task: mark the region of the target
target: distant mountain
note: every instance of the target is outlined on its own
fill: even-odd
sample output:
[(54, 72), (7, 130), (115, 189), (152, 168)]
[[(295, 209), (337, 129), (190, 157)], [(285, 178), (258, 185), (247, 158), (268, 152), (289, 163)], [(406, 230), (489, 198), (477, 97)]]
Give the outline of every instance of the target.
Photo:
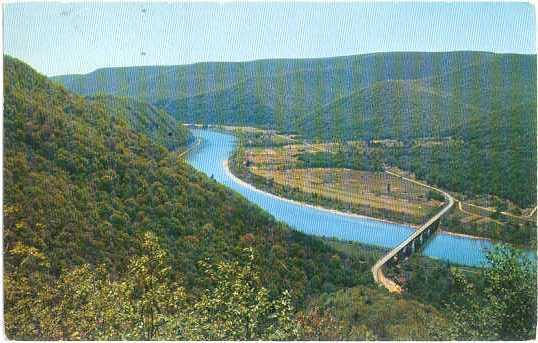
[[(403, 110), (403, 116), (420, 106), (424, 108), (413, 116), (426, 120), (437, 115), (423, 116), (432, 104), (439, 104), (437, 112), (455, 112), (446, 105), (461, 104), (450, 125), (455, 126), (471, 104), (487, 111), (488, 106), (498, 106), (491, 99), (505, 99), (508, 95), (513, 103), (515, 98), (526, 100), (534, 88), (536, 57), (531, 55), (497, 54), (482, 52), (463, 52), (432, 53), (408, 52), (381, 53), (322, 59), (265, 60), (237, 63), (203, 63), (181, 66), (106, 68), (84, 75), (53, 76), (53, 80), (82, 95), (108, 94), (125, 96), (149, 102), (169, 112), (181, 122), (193, 122), (253, 125), (311, 132), (315, 122), (312, 117), (316, 113), (325, 112), (326, 120), (317, 121), (324, 124), (332, 114), (332, 105), (339, 106), (346, 120), (342, 123), (353, 126), (354, 122), (376, 117), (370, 112), (375, 108), (389, 116), (392, 106), (389, 102), (400, 96), (409, 108)], [(517, 76), (517, 91), (511, 92), (510, 78)], [(396, 81), (417, 81), (401, 87), (393, 87)], [(345, 97), (354, 98), (354, 104), (361, 104), (362, 108), (354, 108)], [(380, 101), (372, 107), (373, 95), (378, 96)], [(404, 93), (391, 94), (391, 88)], [(491, 88), (492, 78), (498, 86)], [(388, 82), (385, 86), (378, 83)], [(388, 126), (385, 131), (393, 130)], [(403, 98), (416, 97), (408, 100)]]
[[(426, 77), (436, 73), (435, 67), (445, 70), (473, 63), (478, 55), (483, 62), (496, 55), (488, 52), (458, 51), (454, 52), (394, 52), (311, 59), (272, 59), (243, 62), (205, 62), (188, 65), (101, 68), (87, 74), (76, 74), (53, 76), (52, 80), (63, 84), (69, 89), (83, 95), (92, 95), (103, 93), (124, 96), (156, 98), (166, 98), (195, 95), (201, 93), (206, 93), (227, 87), (250, 78), (265, 78), (281, 74), (288, 74), (300, 71), (312, 71), (346, 69), (359, 70), (363, 76), (361, 80), (363, 86), (379, 78), (401, 78), (406, 79)], [(376, 77), (371, 72), (377, 68), (380, 76)], [(459, 65), (454, 65), (454, 61), (459, 61)]]
[[(536, 56), (516, 55), (496, 55), (493, 59), (489, 56), (485, 59), (478, 54), (471, 64), (460, 68), (456, 68), (447, 73), (413, 80), (390, 80), (380, 81), (338, 99), (321, 107), (318, 111), (308, 112), (301, 119), (304, 129), (302, 134), (330, 140), (335, 137), (347, 139), (396, 138), (405, 139), (429, 137), (442, 137), (458, 135), (464, 138), (480, 126), (493, 124), (492, 113), (504, 111), (523, 103), (532, 103), (536, 96)], [(532, 108), (529, 108), (528, 117), (533, 116)]]

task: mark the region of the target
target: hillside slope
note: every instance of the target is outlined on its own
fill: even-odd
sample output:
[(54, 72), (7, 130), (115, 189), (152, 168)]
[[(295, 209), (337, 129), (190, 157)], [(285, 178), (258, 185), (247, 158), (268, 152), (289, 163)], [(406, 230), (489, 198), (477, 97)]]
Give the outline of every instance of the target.
[(171, 150), (175, 150), (182, 146), (186, 145), (193, 140), (191, 132), (166, 112), (146, 103), (125, 97), (102, 96), (87, 97), (88, 101), (94, 102), (99, 106), (105, 106), (105, 111), (119, 121), (124, 121), (128, 127), (139, 133), (147, 135), (153, 142), (164, 146)]
[(288, 229), (239, 196), (197, 172), (162, 146), (133, 130), (121, 116), (111, 115), (110, 101), (87, 100), (64, 90), (19, 61), (4, 56), (4, 91), (5, 97), (4, 120), (4, 253), (5, 314), (6, 332), (10, 338), (27, 339), (65, 339), (76, 333), (68, 331), (47, 337), (43, 329), (51, 325), (47, 316), (35, 308), (53, 311), (53, 319), (71, 323), (83, 309), (75, 306), (72, 312), (54, 313), (57, 302), (45, 295), (63, 291), (55, 288), (56, 283), (84, 264), (95, 266), (103, 264), (110, 277), (115, 280), (125, 275), (130, 259), (140, 251), (144, 233), (153, 232), (167, 253), (167, 263), (173, 279), (181, 279), (184, 286), (193, 297), (211, 285), (198, 261), (239, 261), (244, 248), (251, 247), (255, 255), (254, 266), (271, 295), (286, 289), (291, 290), (294, 302), (300, 305), (305, 297), (326, 290), (353, 285), (362, 278), (369, 280), (368, 268), (357, 259), (340, 254), (317, 239)]
[[(192, 101), (204, 105), (211, 104), (211, 99), (217, 97), (222, 98), (222, 103), (236, 99), (243, 100), (245, 96), (261, 98), (262, 104), (270, 107), (273, 112), (272, 118), (277, 118), (276, 112), (281, 111), (285, 115), (292, 110), (310, 112), (314, 106), (321, 106), (341, 96), (383, 80), (402, 79), (407, 80), (428, 77), (473, 63), (478, 55), (483, 62), (495, 56), (491, 53), (462, 51), (442, 53), (402, 52), (379, 53), (318, 59), (285, 59), (259, 60), (247, 62), (217, 62), (199, 63), (191, 65), (108, 68), (100, 69), (85, 75), (70, 75), (56, 76), (51, 79), (82, 95), (108, 94), (118, 96), (126, 96), (162, 105), (174, 110), (173, 102), (184, 102), (185, 98), (207, 96), (207, 101)], [(174, 106), (179, 109), (171, 113), (179, 119), (184, 115), (182, 106)], [(242, 113), (233, 118), (235, 122), (248, 121)], [(206, 116), (199, 119), (216, 120)], [(247, 105), (245, 112), (252, 112)], [(246, 101), (255, 104), (254, 99)], [(267, 120), (264, 124), (274, 124)], [(295, 108), (298, 102), (300, 109)]]

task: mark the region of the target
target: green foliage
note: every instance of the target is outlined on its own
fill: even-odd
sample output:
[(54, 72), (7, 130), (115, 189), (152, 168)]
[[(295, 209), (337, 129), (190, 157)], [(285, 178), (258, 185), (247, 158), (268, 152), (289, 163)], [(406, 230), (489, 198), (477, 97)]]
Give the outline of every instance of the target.
[(457, 286), (461, 293), (448, 307), (447, 311), (451, 317), (451, 324), (448, 333), (452, 339), (479, 340), (528, 340), (534, 338), (536, 334), (536, 261), (532, 261), (520, 251), (505, 245), (495, 247), (488, 255), (488, 265), (481, 273), (482, 284), (471, 282), (460, 274), (455, 275)]
[(443, 338), (437, 332), (442, 330), (445, 326), (442, 314), (431, 306), (422, 304), (416, 301), (398, 298), (388, 294), (385, 290), (368, 288), (361, 286), (338, 291), (331, 294), (325, 294), (310, 303), (307, 312), (303, 314), (301, 322), (305, 322), (307, 327), (303, 328), (306, 339), (337, 340), (347, 339), (354, 340), (435, 340)]
[[(160, 247), (154, 234), (148, 232), (142, 236), (140, 255), (131, 258), (124, 278), (117, 280), (112, 279), (104, 265), (95, 267), (85, 264), (64, 272), (58, 280), (43, 286), (33, 285), (37, 292), (33, 298), (19, 298), (14, 301), (15, 308), (19, 310), (32, 310), (31, 318), (21, 318), (17, 312), (7, 311), (6, 326), (8, 334), (27, 339), (34, 337), (51, 340), (99, 340), (122, 339), (153, 339), (160, 335), (172, 316), (182, 309), (185, 302), (185, 290), (171, 279), (170, 269), (164, 250)], [(16, 323), (23, 323), (22, 327)]]
[[(180, 339), (189, 340), (292, 339), (297, 335), (293, 319), (294, 309), (289, 295), (286, 291), (279, 298), (273, 299), (262, 285), (259, 275), (253, 268), (254, 255), (250, 249), (248, 262), (243, 266), (236, 263), (220, 262), (213, 272), (213, 266), (203, 263), (207, 274), (214, 283), (213, 288), (207, 290), (198, 298), (190, 299), (184, 288), (172, 279), (166, 253), (160, 246), (154, 234), (148, 232), (142, 236), (140, 255), (130, 258), (127, 274), (119, 280), (113, 280), (103, 266), (94, 269), (88, 265), (83, 265), (65, 273), (54, 285), (42, 290), (34, 299), (27, 299), (33, 311), (32, 320), (40, 338), (51, 340), (175, 340)], [(35, 332), (19, 332), (19, 337), (31, 338)]]
[(271, 299), (269, 292), (264, 286), (258, 272), (253, 268), (254, 256), (251, 249), (247, 249), (246, 263), (242, 264), (235, 262), (220, 262), (215, 268), (203, 261), (201, 265), (214, 287), (203, 293), (201, 297), (194, 305), (183, 322), (179, 323), (186, 335), (189, 339), (204, 340), (288, 340), (295, 338), (297, 334), (293, 317), (294, 310), (290, 294), (286, 290), (279, 298)]
[[(134, 266), (131, 257), (144, 248), (143, 234), (150, 228), (168, 255), (167, 264), (171, 281), (179, 282), (191, 296), (201, 295), (211, 282), (197, 262), (208, 259), (213, 263), (241, 261), (243, 248), (253, 248), (256, 258), (251, 267), (258, 274), (271, 298), (289, 289), (293, 306), (301, 306), (305, 298), (321, 293), (325, 281), (337, 288), (351, 286), (357, 283), (359, 273), (368, 273), (368, 268), (355, 259), (344, 255), (335, 263), (332, 256), (340, 254), (319, 239), (291, 230), (239, 196), (194, 170), (173, 152), (154, 142), (152, 136), (135, 130), (145, 126), (133, 126), (124, 119), (129, 115), (113, 115), (108, 101), (88, 100), (67, 92), (15, 59), (4, 57), (4, 237), (5, 324), (8, 337), (22, 339), (56, 337), (74, 338), (91, 335), (84, 327), (93, 317), (92, 313), (72, 321), (81, 324), (81, 330), (65, 331), (60, 320), (65, 313), (78, 312), (77, 299), (63, 299), (77, 287), (75, 279), (87, 284), (82, 290), (105, 282), (110, 293), (101, 294), (104, 303), (113, 304), (120, 295), (125, 297), (123, 313), (115, 324), (101, 333), (105, 337), (156, 337), (165, 325), (160, 318), (151, 318), (151, 306), (143, 293), (131, 293), (125, 277), (140, 275), (138, 282), (145, 282), (141, 275), (152, 263), (140, 259)], [(110, 277), (92, 276), (88, 271), (105, 268)], [(125, 331), (133, 322), (136, 313), (138, 331)], [(63, 306), (52, 311), (50, 305), (60, 302)], [(33, 299), (44, 302), (40, 308)], [(161, 275), (151, 274), (155, 282)], [(63, 294), (51, 290), (64, 289)], [(60, 288), (58, 282), (67, 284)], [(81, 299), (88, 295), (81, 292)]]
[(390, 269), (386, 274), (394, 273), (394, 279), (401, 275), (405, 277), (405, 284), (403, 285), (407, 295), (426, 304), (431, 304), (439, 309), (443, 308), (443, 305), (453, 297), (457, 290), (454, 286), (454, 278), (452, 275), (451, 268), (448, 263), (432, 259), (418, 255), (413, 255), (407, 260), (401, 263), (399, 270)]
[(438, 192), (432, 190), (428, 190), (426, 196), (428, 200), (432, 199), (443, 202), (445, 201), (445, 199), (442, 194), (441, 194)]
[[(510, 200), (523, 207), (528, 207), (535, 204), (536, 192), (531, 190), (536, 188), (535, 168), (536, 164), (536, 143), (532, 131), (535, 126), (535, 122), (525, 129), (506, 131), (506, 142), (501, 142), (491, 134), (490, 136), (481, 136), (472, 140), (452, 140), (443, 142), (439, 145), (425, 146), (418, 141), (411, 148), (383, 148), (383, 157), (387, 163), (398, 166), (399, 168), (412, 171), (419, 178), (446, 189), (470, 195), (477, 194), (494, 194)], [(514, 113), (514, 120), (523, 121), (525, 116), (535, 112), (535, 106)], [(489, 140), (498, 142), (494, 145), (488, 144)]]
[[(531, 250), (536, 248), (536, 224), (530, 221), (524, 222), (519, 220), (509, 221), (503, 223), (492, 221), (483, 222), (479, 221), (473, 221), (469, 222), (465, 221), (466, 215), (460, 211), (452, 211), (448, 216), (443, 219), (442, 224), (443, 229), (481, 237), (486, 237), (496, 241), (500, 241)], [(494, 212), (484, 211), (484, 215), (493, 217), (499, 215), (504, 221), (506, 217)]]
[(299, 162), (296, 167), (299, 168), (344, 168), (369, 171), (383, 171), (383, 167), (381, 159), (375, 150), (365, 150), (349, 145), (342, 149), (335, 152), (303, 152), (298, 156)]

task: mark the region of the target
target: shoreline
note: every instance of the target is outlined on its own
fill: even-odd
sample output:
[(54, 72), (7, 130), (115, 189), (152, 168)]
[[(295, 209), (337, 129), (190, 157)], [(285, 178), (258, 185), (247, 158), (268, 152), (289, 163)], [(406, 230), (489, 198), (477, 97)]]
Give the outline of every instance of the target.
[(195, 148), (201, 144), (201, 139), (197, 138), (190, 146), (188, 146), (186, 150), (180, 153), (179, 154), (177, 157), (186, 157), (186, 155), (192, 151)]
[[(382, 222), (388, 224), (402, 226), (416, 230), (421, 227), (418, 225), (406, 224), (379, 218), (371, 217), (354, 213), (344, 212), (319, 206), (301, 202), (283, 197), (257, 188), (253, 185), (244, 181), (231, 172), (229, 168), (229, 161), (224, 159), (223, 166), (226, 174), (232, 178), (237, 183), (253, 191), (255, 191), (279, 200), (285, 201), (299, 206), (311, 208), (334, 214), (357, 219), (364, 219), (372, 221)], [(437, 231), (441, 233), (453, 236), (478, 240), (492, 241), (490, 239), (483, 237), (475, 236), (462, 233), (458, 233), (442, 230)]]
[(474, 236), (469, 234), (453, 232), (448, 231), (440, 229), (438, 231), (445, 234), (459, 237), (472, 239), (477, 240), (483, 240), (491, 242), (495, 242), (491, 239), (486, 237), (477, 236)]
[(223, 164), (226, 174), (231, 177), (234, 181), (243, 186), (250, 189), (250, 190), (258, 192), (276, 199), (288, 202), (299, 206), (311, 208), (318, 210), (348, 217), (359, 219), (364, 219), (374, 221), (383, 222), (389, 224), (408, 227), (415, 229), (419, 226), (413, 226), (388, 220), (377, 218), (367, 216), (353, 213), (349, 213), (323, 207), (306, 203), (276, 195), (260, 189), (251, 184), (244, 181), (231, 172), (228, 165), (228, 160), (224, 160)]

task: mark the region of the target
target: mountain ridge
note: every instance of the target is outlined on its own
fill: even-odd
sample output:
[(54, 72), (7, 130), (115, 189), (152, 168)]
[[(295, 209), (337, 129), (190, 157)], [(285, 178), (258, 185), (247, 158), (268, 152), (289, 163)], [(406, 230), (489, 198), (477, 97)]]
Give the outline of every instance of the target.
[[(61, 78), (52, 78), (57, 82), (62, 82), (70, 89), (88, 96), (99, 91), (107, 94), (137, 97), (171, 113), (180, 122), (204, 122), (210, 124), (231, 124), (258, 125), (295, 131), (299, 116), (308, 116), (344, 96), (366, 87), (373, 87), (378, 81), (403, 80), (422, 80), (426, 83), (440, 83), (444, 91), (449, 91), (457, 75), (465, 77), (467, 71), (476, 78), (481, 76), (471, 70), (481, 67), (489, 74), (493, 66), (519, 64), (532, 74), (532, 65), (535, 65), (536, 55), (522, 54), (501, 54), (486, 52), (456, 51), (431, 53), (417, 52), (396, 52), (346, 56), (323, 59), (270, 59), (245, 62), (215, 62), (212, 68), (209, 62), (178, 66), (120, 67), (125, 74), (113, 73), (107, 69), (101, 69), (101, 80), (91, 78), (91, 73), (78, 78), (78, 87), (73, 80), (67, 81)], [(465, 96), (472, 84), (460, 84), (460, 93)], [(142, 71), (151, 69), (167, 71), (162, 73), (154, 72), (145, 75)], [(215, 107), (215, 103), (224, 105), (225, 109)], [(174, 75), (172, 70), (182, 70)], [(221, 70), (217, 70), (215, 66), (220, 66)], [(123, 82), (125, 87), (118, 87)]]

